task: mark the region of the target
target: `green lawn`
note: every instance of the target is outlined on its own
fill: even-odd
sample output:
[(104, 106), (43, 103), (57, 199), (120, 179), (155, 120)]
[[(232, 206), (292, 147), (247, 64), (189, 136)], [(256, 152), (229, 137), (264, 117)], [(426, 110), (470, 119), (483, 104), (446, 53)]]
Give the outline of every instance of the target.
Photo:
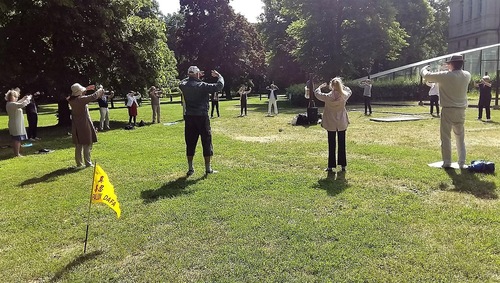
[[(115, 187), (122, 210), (120, 220), (105, 204), (93, 205), (87, 254), (82, 254), (93, 169), (74, 170), (74, 149), (67, 128), (56, 128), (56, 105), (41, 106), (39, 135), (42, 140), (22, 149), (23, 158), (11, 158), (12, 148), (0, 148), (0, 170), (3, 184), (0, 199), (0, 274), (2, 282), (500, 282), (500, 209), (497, 185), (500, 181), (497, 176), (430, 168), (426, 164), (440, 160), (439, 119), (429, 118), (427, 106), (374, 106), (374, 117), (385, 117), (400, 113), (421, 114), (429, 119), (408, 122), (383, 123), (370, 121), (363, 113), (360, 105), (349, 105), (351, 123), (347, 133), (348, 168), (345, 174), (326, 175), (327, 151), (326, 132), (319, 126), (292, 126), (288, 123), (296, 114), (306, 110), (289, 108), (286, 101), (279, 101), (280, 115), (266, 118), (267, 100), (252, 97), (249, 101), (249, 115), (240, 119), (238, 100), (220, 102), (221, 117), (212, 120), (214, 150), (213, 167), (220, 172), (205, 178), (200, 144), (195, 159), (195, 174), (187, 179), (181, 107), (178, 103), (162, 103), (163, 122), (178, 122), (172, 125), (154, 124), (128, 131), (123, 129), (128, 118), (126, 108), (110, 109), (112, 130), (98, 134), (99, 142), (94, 145), (92, 156), (104, 169)], [(493, 123), (476, 121), (477, 109), (467, 110), (466, 130), (467, 160), (483, 159), (500, 162), (500, 112), (492, 111)], [(0, 115), (0, 145), (8, 144), (7, 117)], [(138, 118), (150, 123), (152, 109), (146, 103), (138, 109)], [(96, 105), (91, 105), (91, 117), (98, 122), (99, 114)], [(55, 149), (52, 154), (34, 154), (41, 148)]]

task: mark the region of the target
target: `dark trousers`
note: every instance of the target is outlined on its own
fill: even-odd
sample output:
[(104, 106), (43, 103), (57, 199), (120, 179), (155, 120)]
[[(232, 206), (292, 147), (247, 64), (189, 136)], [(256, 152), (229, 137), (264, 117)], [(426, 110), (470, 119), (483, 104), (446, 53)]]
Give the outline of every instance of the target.
[(212, 140), (210, 122), (208, 115), (204, 116), (200, 116), (184, 115), (185, 123), (185, 132), (186, 154), (188, 156), (194, 156), (197, 143), (200, 136), (203, 150), (203, 156), (213, 156), (213, 151)]
[(216, 108), (217, 116), (218, 117), (220, 117), (219, 112), (219, 102), (218, 100), (216, 101), (212, 101), (211, 117), (213, 117), (214, 112), (214, 108)]
[(435, 105), (437, 115), (439, 115), (439, 96), (435, 95), (431, 95), (430, 97), (429, 95), (430, 103), (430, 114), (433, 114), (433, 108)]
[(491, 118), (490, 114), (491, 96), (487, 96), (483, 97), (480, 97), (479, 103), (478, 106), (479, 111), (478, 115), (478, 119), (482, 119), (483, 109), (483, 107), (486, 111), (486, 118), (489, 119)]
[[(329, 151), (328, 164), (328, 168), (336, 168), (337, 164), (343, 166), (347, 166), (346, 153), (346, 143), (345, 145), (346, 137), (346, 130), (342, 131), (328, 131), (328, 143)], [(338, 163), (336, 160), (336, 138), (338, 135)]]
[(37, 136), (37, 129), (38, 117), (37, 113), (27, 113), (28, 127), (28, 129), (27, 134), (28, 138), (36, 138)]
[(247, 114), (247, 101), (246, 99), (242, 99), (240, 105), (241, 103), (241, 115), (243, 115), (243, 110), (246, 116)]
[(372, 113), (371, 102), (371, 97), (365, 96), (364, 96), (364, 100), (365, 114), (370, 114)]

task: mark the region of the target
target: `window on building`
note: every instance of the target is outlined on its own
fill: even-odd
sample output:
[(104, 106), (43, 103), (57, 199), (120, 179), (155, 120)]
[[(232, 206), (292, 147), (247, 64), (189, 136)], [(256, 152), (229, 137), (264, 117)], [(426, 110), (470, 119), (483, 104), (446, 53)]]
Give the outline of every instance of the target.
[(477, 16), (478, 18), (481, 17), (483, 10), (482, 12), (483, 6), (483, 0), (477, 0), (478, 4), (477, 11)]
[(467, 11), (468, 13), (467, 20), (473, 19), (472, 18), (473, 5), (472, 0), (469, 0), (468, 5), (468, 11)]
[(476, 36), (475, 41), (475, 45), (477, 48), (478, 44), (478, 39)]
[(462, 0), (460, 2), (459, 17), (459, 23), (463, 23), (464, 19), (464, 1)]

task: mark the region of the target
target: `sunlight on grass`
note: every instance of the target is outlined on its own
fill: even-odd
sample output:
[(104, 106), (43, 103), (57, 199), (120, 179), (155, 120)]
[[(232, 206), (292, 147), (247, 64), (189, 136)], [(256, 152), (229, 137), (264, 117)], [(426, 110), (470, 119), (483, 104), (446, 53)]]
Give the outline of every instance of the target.
[[(182, 108), (177, 101), (161, 104), (163, 123), (123, 130), (129, 116), (123, 106), (110, 110), (112, 130), (98, 133), (99, 142), (94, 144), (92, 156), (105, 170), (114, 186), (122, 209), (122, 217), (117, 220), (113, 211), (103, 205), (92, 205), (88, 251), (84, 256), (83, 247), (93, 169), (74, 170), (73, 147), (67, 128), (56, 128), (55, 105), (41, 106), (39, 134), (42, 140), (22, 149), (25, 158), (11, 158), (11, 148), (0, 148), (0, 167), (2, 171), (3, 193), (0, 197), (0, 242), (0, 267), (3, 282), (358, 282), (497, 282), (500, 277), (500, 210), (497, 187), (498, 176), (430, 168), (426, 164), (440, 160), (439, 119), (430, 117), (427, 106), (392, 106), (374, 105), (373, 116), (363, 116), (362, 105), (348, 105), (350, 125), (347, 131), (348, 172), (328, 175), (324, 170), (328, 157), (326, 133), (319, 125), (293, 126), (289, 123), (295, 115), (306, 110), (290, 108), (287, 101), (279, 101), (280, 115), (266, 118), (267, 101), (252, 97), (249, 101), (248, 117), (239, 117), (239, 101), (221, 101), (221, 118), (211, 119), (214, 148), (213, 166), (220, 173), (205, 177), (201, 145), (196, 149), (194, 175), (187, 179)], [(466, 136), (468, 162), (479, 159), (499, 161), (500, 113), (492, 112), (493, 122), (486, 123), (476, 120), (477, 109), (467, 109)], [(369, 119), (407, 114), (424, 116), (422, 120), (407, 122), (376, 123)], [(0, 145), (8, 145), (7, 117), (0, 117)], [(138, 109), (138, 120), (151, 121), (151, 108), (146, 103)], [(91, 115), (95, 122), (99, 117), (96, 105), (91, 105)], [(51, 154), (35, 154), (41, 148), (55, 149)]]

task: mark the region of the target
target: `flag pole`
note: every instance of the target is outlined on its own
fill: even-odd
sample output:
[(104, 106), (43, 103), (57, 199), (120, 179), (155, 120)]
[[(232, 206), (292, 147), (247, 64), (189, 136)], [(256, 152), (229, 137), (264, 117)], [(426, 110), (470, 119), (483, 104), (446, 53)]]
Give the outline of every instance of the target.
[(87, 221), (86, 230), (86, 232), (84, 244), (84, 255), (86, 252), (87, 244), (89, 229), (90, 216), (91, 212), (92, 199), (93, 187), (95, 176), (97, 166), (97, 162), (95, 160), (94, 163), (94, 170), (91, 187), (90, 194), (89, 204)]

